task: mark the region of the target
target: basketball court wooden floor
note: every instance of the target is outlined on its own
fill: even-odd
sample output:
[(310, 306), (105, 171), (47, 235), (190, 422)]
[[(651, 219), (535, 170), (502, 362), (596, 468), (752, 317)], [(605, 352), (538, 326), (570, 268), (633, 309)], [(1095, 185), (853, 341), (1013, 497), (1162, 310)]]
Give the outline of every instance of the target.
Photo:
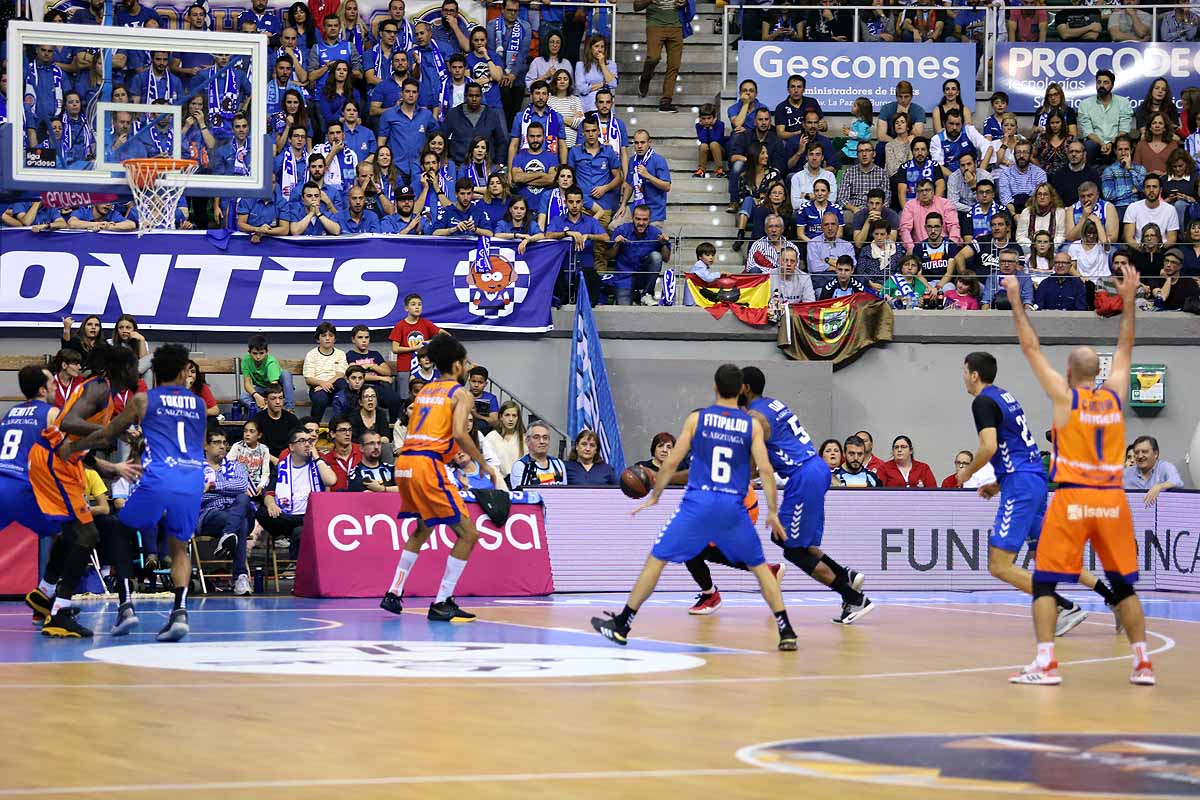
[[(614, 647), (591, 632), (587, 620), (605, 608), (618, 610), (624, 597), (605, 595), (463, 602), (481, 615), (471, 626), (434, 625), (423, 618), (427, 601), (413, 600), (404, 616), (389, 616), (368, 600), (201, 599), (191, 602), (192, 635), (182, 644), (157, 644), (152, 635), (163, 622), (166, 602), (141, 602), (142, 631), (119, 641), (99, 634), (93, 642), (48, 640), (35, 632), (22, 605), (0, 604), (0, 797), (151, 797), (288, 798), (731, 798), (1200, 797), (1200, 681), (1196, 681), (1200, 595), (1146, 594), (1158, 687), (1131, 687), (1127, 644), (1091, 595), (1075, 594), (1093, 616), (1058, 644), (1065, 684), (1058, 688), (1010, 686), (1007, 673), (1032, 658), (1027, 600), (1015, 593), (875, 593), (880, 609), (851, 628), (832, 626), (836, 597), (822, 593), (788, 593), (787, 600), (802, 643), (798, 654), (777, 653), (772, 620), (757, 596), (731, 594), (713, 617), (688, 617), (689, 596), (660, 594), (641, 611), (629, 648)], [(87, 606), (81, 621), (103, 631), (112, 621), (115, 603)]]

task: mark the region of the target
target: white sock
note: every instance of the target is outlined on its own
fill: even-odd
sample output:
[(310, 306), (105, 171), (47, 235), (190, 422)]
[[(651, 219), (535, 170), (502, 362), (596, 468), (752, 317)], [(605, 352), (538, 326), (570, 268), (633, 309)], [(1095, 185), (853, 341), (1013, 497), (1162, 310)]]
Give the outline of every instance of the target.
[(1136, 663), (1149, 663), (1150, 661), (1147, 650), (1147, 646), (1145, 642), (1140, 642), (1132, 643), (1132, 647)]
[(38, 588), (47, 598), (54, 599), (56, 592), (56, 584), (52, 584), (43, 580), (38, 582)]
[(1037, 649), (1036, 662), (1039, 667), (1048, 667), (1051, 663), (1055, 661), (1054, 642), (1048, 643), (1037, 643)]
[(444, 601), (454, 593), (454, 589), (468, 561), (449, 556), (447, 560), (445, 572), (436, 597), (435, 602), (439, 603)]
[(406, 550), (403, 551), (395, 572), (392, 584), (389, 588), (389, 592), (398, 596), (402, 595), (404, 585), (417, 559), (418, 554)]
[(58, 613), (61, 610), (70, 608), (72, 605), (71, 599), (55, 598), (51, 610), (51, 616)]

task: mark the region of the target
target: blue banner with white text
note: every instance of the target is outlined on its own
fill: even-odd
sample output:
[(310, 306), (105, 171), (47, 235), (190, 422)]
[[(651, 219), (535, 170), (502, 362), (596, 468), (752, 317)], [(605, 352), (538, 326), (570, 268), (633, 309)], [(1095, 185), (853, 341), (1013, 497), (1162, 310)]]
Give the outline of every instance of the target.
[(1010, 99), (1009, 111), (1016, 113), (1034, 112), (1041, 106), (1046, 88), (1054, 82), (1063, 87), (1066, 103), (1076, 109), (1082, 101), (1096, 96), (1096, 72), (1107, 69), (1116, 75), (1113, 93), (1128, 98), (1136, 111), (1155, 79), (1164, 77), (1174, 89), (1177, 108), (1183, 109), (1179, 96), (1180, 88), (1191, 84), (1200, 68), (1200, 43), (1190, 42), (1143, 43), (1139, 42), (1104, 43), (1064, 43), (998, 44), (995, 62), (995, 89), (1007, 92)]
[(931, 114), (941, 99), (943, 81), (952, 78), (960, 80), (964, 107), (974, 108), (976, 60), (974, 43), (923, 43), (919, 45), (896, 43), (743, 42), (738, 43), (738, 80), (754, 79), (758, 87), (758, 99), (772, 109), (787, 97), (787, 78), (795, 73), (804, 76), (806, 83), (805, 95), (819, 102), (824, 113), (849, 114), (854, 101), (860, 96), (871, 100), (876, 113), (887, 103), (895, 100), (895, 85), (903, 79), (914, 86), (914, 101)]
[(620, 432), (599, 338), (586, 283), (580, 281), (576, 303), (576, 313), (573, 333), (568, 392), (568, 437), (573, 440), (582, 430), (592, 430), (599, 440), (599, 458), (619, 473), (625, 468)]
[(404, 296), (414, 293), (422, 295), (425, 317), (444, 327), (526, 333), (551, 331), (551, 305), (555, 279), (568, 263), (571, 248), (567, 242), (537, 242), (521, 253), (505, 240), (493, 239), (485, 259), (478, 259), (477, 238), (380, 236), (266, 238), (258, 245), (239, 233), (218, 248), (203, 232), (129, 233), (42, 232), (11, 229), (0, 231), (0, 326), (60, 325), (63, 317), (96, 314), (109, 323), (122, 313), (134, 315), (142, 328), (241, 331), (310, 331), (320, 322), (388, 328), (405, 316)]

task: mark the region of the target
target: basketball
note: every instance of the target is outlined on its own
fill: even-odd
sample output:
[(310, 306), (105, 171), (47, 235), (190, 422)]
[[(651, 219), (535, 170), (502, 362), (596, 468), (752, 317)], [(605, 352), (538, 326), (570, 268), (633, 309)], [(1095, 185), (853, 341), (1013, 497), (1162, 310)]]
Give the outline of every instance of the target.
[(625, 495), (632, 499), (640, 499), (648, 495), (653, 483), (643, 467), (637, 464), (622, 471), (620, 478), (620, 488)]

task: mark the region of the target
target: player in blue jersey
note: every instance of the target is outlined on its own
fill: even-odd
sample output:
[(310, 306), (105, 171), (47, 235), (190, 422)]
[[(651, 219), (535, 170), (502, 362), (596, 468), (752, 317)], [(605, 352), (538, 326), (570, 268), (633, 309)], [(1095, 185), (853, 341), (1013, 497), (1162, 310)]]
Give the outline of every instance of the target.
[(659, 535), (623, 610), (618, 614), (591, 618), (592, 627), (615, 644), (625, 645), (637, 611), (653, 592), (667, 562), (685, 563), (706, 549), (711, 541), (732, 561), (746, 564), (757, 579), (763, 596), (774, 614), (779, 635), (778, 649), (789, 651), (797, 650), (796, 634), (791, 627), (778, 584), (765, 559), (758, 536), (743, 503), (749, 487), (752, 463), (760, 466), (768, 508), (767, 524), (774, 538), (784, 537), (777, 510), (774, 476), (769, 468), (763, 424), (738, 407), (738, 398), (743, 382), (742, 371), (730, 363), (719, 367), (715, 375), (716, 404), (689, 414), (675, 447), (658, 472), (653, 489), (646, 501), (634, 510), (634, 514), (656, 505), (683, 458), (690, 450), (692, 457), (687, 486), (680, 504)]
[(780, 511), (786, 536), (775, 538), (783, 549), (786, 559), (842, 597), (843, 603), (840, 615), (832, 620), (835, 624), (848, 625), (870, 613), (876, 605), (860, 591), (866, 576), (840, 564), (821, 550), (825, 517), (824, 502), (832, 477), (829, 467), (818, 455), (809, 436), (793, 412), (781, 401), (764, 396), (765, 376), (756, 366), (743, 367), (743, 394), (751, 413), (759, 415), (766, 429), (769, 464), (760, 465), (760, 476), (772, 471), (786, 479)]
[[(192, 574), (188, 546), (198, 524), (200, 503), (204, 488), (204, 438), (206, 426), (205, 409), (200, 397), (185, 387), (189, 354), (183, 345), (167, 344), (156, 348), (151, 363), (157, 387), (146, 393), (133, 395), (120, 415), (103, 428), (73, 443), (64, 445), (64, 458), (73, 451), (99, 446), (117, 437), (135, 423), (140, 423), (145, 444), (141, 479), (118, 516), (124, 540), (132, 539), (135, 531), (154, 527), (161, 521), (169, 535), (175, 603), (167, 624), (157, 634), (158, 641), (177, 641), (185, 637), (189, 631), (185, 597)], [(112, 635), (122, 635), (139, 624), (124, 580), (118, 580), (120, 599), (117, 622), (112, 631)]]
[[(1030, 596), (1034, 591), (1031, 571), (1016, 565), (1016, 556), (1025, 542), (1035, 553), (1047, 506), (1047, 479), (1041, 455), (1021, 405), (1010, 392), (994, 385), (998, 368), (996, 358), (990, 352), (970, 352), (964, 359), (963, 380), (967, 392), (974, 397), (972, 412), (979, 437), (978, 448), (971, 463), (957, 471), (956, 478), (960, 488), (978, 470), (990, 461), (997, 481), (979, 487), (978, 494), (987, 500), (1000, 494), (999, 506), (989, 540), (989, 573)], [(1058, 609), (1055, 636), (1064, 635), (1087, 619), (1087, 612), (1077, 604), (1055, 593)], [(1092, 589), (1111, 606), (1113, 598), (1111, 588), (1086, 569), (1080, 573), (1080, 583)]]

